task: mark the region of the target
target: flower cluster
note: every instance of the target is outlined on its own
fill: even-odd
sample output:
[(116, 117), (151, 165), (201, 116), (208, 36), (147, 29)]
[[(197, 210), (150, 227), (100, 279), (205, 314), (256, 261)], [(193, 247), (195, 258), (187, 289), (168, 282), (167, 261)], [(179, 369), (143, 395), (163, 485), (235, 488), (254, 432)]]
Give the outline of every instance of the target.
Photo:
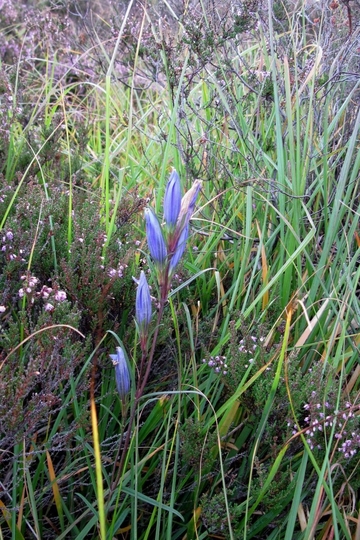
[(354, 431), (349, 434), (347, 439), (343, 442), (338, 450), (339, 452), (343, 453), (344, 457), (347, 459), (349, 459), (355, 455), (360, 447), (360, 433), (357, 433)]
[(18, 292), (19, 297), (22, 298), (26, 296), (31, 303), (34, 303), (35, 298), (36, 294), (35, 290), (39, 281), (39, 279), (34, 276), (30, 275), (22, 275), (20, 279), (23, 281), (23, 287), (20, 288)]
[[(318, 402), (310, 403), (306, 403), (303, 407), (305, 411), (308, 411), (308, 415), (304, 419), (305, 426), (303, 429), (307, 442), (311, 450), (322, 449), (324, 437), (329, 440), (330, 434), (330, 430), (335, 426), (336, 430), (334, 437), (338, 444), (338, 452), (342, 453), (344, 458), (349, 459), (355, 455), (360, 445), (360, 434), (354, 421), (357, 421), (354, 413), (354, 409), (350, 402), (346, 402), (343, 411), (339, 411), (334, 409), (327, 400), (324, 404)], [(298, 429), (295, 424), (292, 429), (292, 435), (298, 434)], [(316, 398), (316, 392), (312, 391), (312, 397)], [(288, 422), (289, 428), (292, 424)]]
[(208, 365), (211, 368), (218, 374), (227, 375), (228, 371), (227, 372), (228, 367), (226, 363), (226, 357), (224, 356), (217, 355), (215, 356), (210, 356), (210, 360), (204, 359), (202, 361), (203, 363)]
[[(146, 208), (145, 213), (146, 234), (149, 250), (156, 269), (160, 293), (160, 300), (158, 306), (158, 317), (160, 317), (170, 288), (175, 269), (184, 253), (189, 232), (189, 223), (194, 211), (196, 200), (201, 187), (201, 183), (198, 179), (182, 198), (180, 178), (175, 168), (170, 175), (165, 191), (163, 204), (164, 216), (164, 225), (161, 224), (157, 216), (152, 208)], [(141, 271), (139, 279), (133, 278), (137, 285), (135, 308), (135, 318), (140, 338), (140, 345), (142, 353), (141, 364), (139, 368), (139, 376), (142, 380), (140, 394), (146, 382), (150, 369), (152, 358), (147, 358), (149, 335), (149, 328), (152, 317), (152, 300), (148, 283), (144, 271)], [(123, 401), (130, 388), (130, 376), (122, 348), (117, 348), (117, 355), (110, 355), (116, 369), (116, 383), (120, 397)], [(223, 373), (226, 374), (226, 364), (224, 364), (224, 357), (217, 357)]]
[(244, 367), (247, 368), (249, 364), (253, 363), (255, 354), (258, 347), (262, 345), (265, 340), (264, 336), (259, 338), (252, 335), (250, 335), (240, 340), (238, 350), (241, 354), (245, 355), (245, 362)]
[(180, 179), (176, 170), (174, 169), (171, 174), (166, 187), (163, 204), (165, 226), (161, 225), (159, 220), (152, 208), (147, 208), (145, 211), (146, 233), (149, 250), (152, 258), (158, 271), (160, 287), (163, 283), (168, 284), (184, 252), (189, 234), (189, 223), (194, 210), (197, 197), (201, 188), (201, 180), (196, 180), (188, 192), (182, 198)]
[(124, 271), (127, 267), (127, 265), (120, 264), (116, 267), (118, 268), (109, 268), (107, 272), (109, 277), (112, 279), (119, 278), (123, 278), (124, 274)]
[(23, 252), (21, 249), (19, 253), (15, 253), (13, 245), (14, 235), (12, 231), (8, 230), (2, 235), (1, 240), (1, 246), (0, 250), (5, 256), (8, 261), (12, 261), (19, 260), (24, 261), (23, 257), (22, 259)]
[[(245, 339), (241, 339), (239, 343), (239, 352), (251, 354), (257, 349), (258, 345), (257, 343), (258, 339), (256, 336), (255, 336), (250, 335), (248, 341), (251, 340), (250, 343), (245, 343)], [(260, 336), (259, 340), (262, 344), (265, 338)]]
[(31, 274), (25, 274), (20, 277), (23, 282), (23, 287), (20, 288), (18, 292), (19, 297), (23, 298), (25, 295), (27, 299), (32, 305), (36, 299), (41, 299), (45, 301), (44, 306), (44, 310), (50, 312), (55, 309), (54, 302), (60, 303), (64, 302), (67, 298), (66, 292), (57, 288), (52, 288), (48, 286), (43, 285), (40, 291), (35, 291), (39, 283), (39, 279)]

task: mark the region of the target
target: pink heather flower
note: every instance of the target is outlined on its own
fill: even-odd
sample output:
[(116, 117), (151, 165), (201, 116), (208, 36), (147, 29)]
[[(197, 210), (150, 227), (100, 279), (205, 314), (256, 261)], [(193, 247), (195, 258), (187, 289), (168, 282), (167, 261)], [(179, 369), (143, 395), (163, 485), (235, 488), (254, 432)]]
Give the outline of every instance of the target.
[(52, 288), (45, 286), (43, 286), (40, 292), (40, 296), (44, 298), (45, 299), (49, 298), (50, 293), (52, 292)]
[(50, 312), (54, 310), (54, 306), (50, 303), (46, 303), (44, 306), (44, 310), (48, 312)]
[(39, 281), (39, 279), (33, 276), (29, 279), (28, 283), (29, 287), (34, 288), (38, 282)]
[(0, 313), (4, 313), (6, 311), (6, 307), (2, 305), (0, 305)]
[(56, 301), (61, 302), (65, 301), (67, 298), (66, 292), (61, 290), (60, 290), (55, 293), (54, 297)]

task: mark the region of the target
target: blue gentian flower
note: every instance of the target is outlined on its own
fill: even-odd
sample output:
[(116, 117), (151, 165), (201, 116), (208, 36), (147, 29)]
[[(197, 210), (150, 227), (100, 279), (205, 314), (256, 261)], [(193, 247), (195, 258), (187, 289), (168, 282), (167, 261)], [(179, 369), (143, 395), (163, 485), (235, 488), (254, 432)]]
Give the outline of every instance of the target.
[(166, 262), (167, 250), (161, 226), (159, 222), (157, 217), (154, 212), (151, 208), (146, 208), (145, 211), (146, 233), (149, 250), (152, 257), (155, 263), (161, 268)]
[(174, 252), (171, 258), (169, 268), (170, 274), (174, 273), (175, 268), (179, 262), (184, 252), (189, 233), (189, 222), (182, 231), (179, 238)]
[(117, 389), (121, 400), (124, 401), (128, 394), (130, 390), (130, 374), (127, 362), (123, 351), (121, 347), (116, 347), (116, 354), (109, 354), (115, 368), (115, 377)]
[(186, 247), (186, 243), (189, 235), (189, 223), (195, 208), (196, 200), (202, 185), (201, 180), (195, 180), (195, 181), (191, 188), (186, 192), (181, 201), (181, 206), (174, 232), (169, 239), (169, 251), (171, 251), (171, 256), (169, 268), (170, 275), (173, 273), (183, 254)]
[(135, 305), (136, 309), (136, 320), (140, 330), (146, 330), (151, 321), (152, 313), (152, 308), (150, 292), (149, 285), (148, 285), (144, 271), (141, 271), (139, 280), (137, 281), (138, 285), (136, 296), (136, 301)]
[(194, 211), (197, 197), (201, 188), (202, 182), (196, 179), (191, 188), (186, 192), (181, 201), (181, 206), (177, 222), (177, 228), (185, 228), (188, 223), (189, 222)]
[(169, 179), (166, 186), (163, 204), (164, 214), (164, 219), (167, 226), (172, 228), (175, 227), (179, 215), (181, 204), (181, 187), (180, 178), (175, 168), (170, 175)]

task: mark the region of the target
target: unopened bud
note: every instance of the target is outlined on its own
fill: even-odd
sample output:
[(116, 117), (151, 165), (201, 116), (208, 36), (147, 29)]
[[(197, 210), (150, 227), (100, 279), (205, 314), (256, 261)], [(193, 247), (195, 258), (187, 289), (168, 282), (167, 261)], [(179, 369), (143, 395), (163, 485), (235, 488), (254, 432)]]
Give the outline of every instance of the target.
[(130, 374), (127, 362), (123, 351), (121, 347), (116, 347), (116, 354), (110, 354), (110, 357), (113, 363), (115, 370), (115, 377), (117, 389), (121, 400), (124, 401), (126, 397), (130, 390)]

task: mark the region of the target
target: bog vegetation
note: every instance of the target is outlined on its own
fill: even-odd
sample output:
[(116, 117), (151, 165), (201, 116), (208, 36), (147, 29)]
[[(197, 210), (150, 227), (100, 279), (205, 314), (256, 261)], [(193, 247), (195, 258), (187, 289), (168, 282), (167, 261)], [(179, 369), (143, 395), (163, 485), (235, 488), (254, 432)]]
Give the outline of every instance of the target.
[(359, 539), (360, 277), (359, 12), (356, 1), (300, 2), (272, 0), (161, 2), (93, 2), (0, 0), (0, 539), (234, 539)]

